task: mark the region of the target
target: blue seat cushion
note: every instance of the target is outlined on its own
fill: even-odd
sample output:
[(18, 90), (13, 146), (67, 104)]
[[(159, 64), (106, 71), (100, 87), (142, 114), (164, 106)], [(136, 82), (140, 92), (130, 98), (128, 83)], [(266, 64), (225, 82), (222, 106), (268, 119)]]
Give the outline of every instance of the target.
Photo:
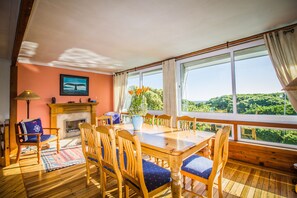
[[(55, 135), (41, 135), (40, 140), (41, 138), (41, 142), (46, 141), (52, 139), (56, 137)], [(30, 139), (29, 137), (27, 141), (24, 142), (37, 142), (37, 136), (31, 136)]]
[(184, 161), (181, 169), (192, 174), (199, 176), (203, 178), (208, 179), (211, 173), (213, 164), (213, 161), (207, 158), (198, 155), (194, 155), (188, 158)]
[[(105, 114), (105, 115), (110, 116), (112, 116), (113, 120), (113, 124), (119, 124), (120, 122), (120, 113), (114, 112), (108, 112), (106, 113)], [(110, 122), (108, 119), (108, 124), (110, 124)]]
[[(20, 123), (20, 127), (22, 134), (39, 133), (43, 134), (43, 130), (41, 122), (41, 121), (39, 118), (37, 119), (22, 121)], [(23, 140), (27, 142), (28, 140), (33, 139), (34, 142), (34, 137), (36, 142), (36, 136), (23, 136)]]
[(171, 181), (171, 175), (170, 171), (155, 164), (154, 163), (143, 160), (142, 159), (143, 167), (143, 171), (145, 183), (147, 188), (148, 192), (150, 192), (162, 186)]

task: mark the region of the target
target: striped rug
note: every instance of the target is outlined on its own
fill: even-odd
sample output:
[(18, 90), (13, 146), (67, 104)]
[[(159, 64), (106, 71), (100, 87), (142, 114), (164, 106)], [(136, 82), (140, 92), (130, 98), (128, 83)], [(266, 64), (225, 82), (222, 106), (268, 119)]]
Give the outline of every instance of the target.
[(59, 169), (74, 165), (79, 164), (85, 163), (85, 159), (83, 155), (81, 146), (75, 146), (73, 147), (67, 148), (63, 148), (61, 149), (59, 154), (56, 153), (56, 148), (49, 149), (45, 150), (42, 151), (41, 158), (43, 163), (44, 169), (45, 167), (46, 172), (48, 172)]

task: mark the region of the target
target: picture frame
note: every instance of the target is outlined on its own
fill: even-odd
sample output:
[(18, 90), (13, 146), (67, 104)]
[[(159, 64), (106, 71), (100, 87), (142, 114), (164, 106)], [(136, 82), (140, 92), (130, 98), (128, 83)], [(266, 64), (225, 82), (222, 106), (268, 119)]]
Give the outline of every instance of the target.
[(80, 76), (68, 75), (64, 74), (60, 74), (60, 95), (63, 96), (88, 96), (89, 94), (89, 77)]

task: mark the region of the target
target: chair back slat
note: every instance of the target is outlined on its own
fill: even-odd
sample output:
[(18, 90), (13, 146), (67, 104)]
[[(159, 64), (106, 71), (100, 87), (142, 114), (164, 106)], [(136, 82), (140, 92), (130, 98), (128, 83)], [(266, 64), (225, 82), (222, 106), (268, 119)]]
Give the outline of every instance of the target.
[(156, 122), (157, 126), (166, 126), (172, 128), (172, 116), (171, 116), (164, 114), (162, 115), (160, 115), (156, 117)]
[[(142, 170), (143, 170), (142, 163), (141, 147), (140, 142), (137, 136), (133, 135), (129, 132), (125, 130), (119, 130), (118, 133), (119, 148), (120, 164), (122, 175), (126, 182), (128, 181), (133, 184), (131, 187), (135, 186), (134, 190), (139, 191), (137, 192), (141, 194), (143, 193), (147, 194), (148, 192), (147, 188), (145, 184), (144, 178)], [(124, 152), (126, 155), (126, 165), (125, 163), (124, 156)]]
[(196, 118), (194, 118), (187, 116), (180, 116), (182, 117), (177, 117), (176, 120), (176, 125), (179, 130), (196, 130)]
[(150, 125), (153, 125), (154, 127), (154, 123), (155, 121), (154, 120), (155, 116), (151, 114), (147, 113), (144, 117), (144, 123), (146, 123)]
[(102, 126), (111, 125), (112, 127), (113, 123), (113, 119), (112, 116), (103, 115), (101, 116), (96, 117), (96, 126)]

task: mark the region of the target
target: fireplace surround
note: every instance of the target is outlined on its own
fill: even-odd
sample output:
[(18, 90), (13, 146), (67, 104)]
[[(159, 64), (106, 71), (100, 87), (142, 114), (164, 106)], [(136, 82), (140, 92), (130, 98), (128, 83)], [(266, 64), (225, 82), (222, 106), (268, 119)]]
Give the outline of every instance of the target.
[[(68, 121), (72, 121), (79, 120), (81, 119), (91, 123), (91, 124), (95, 124), (96, 114), (96, 108), (98, 103), (58, 103), (54, 104), (48, 104), (48, 105), (50, 109), (50, 126), (54, 128), (60, 128), (60, 135), (61, 139), (67, 137), (76, 136), (74, 135), (76, 134), (67, 135), (66, 128), (66, 122)], [(75, 133), (77, 133), (76, 135), (79, 135), (79, 131)]]

